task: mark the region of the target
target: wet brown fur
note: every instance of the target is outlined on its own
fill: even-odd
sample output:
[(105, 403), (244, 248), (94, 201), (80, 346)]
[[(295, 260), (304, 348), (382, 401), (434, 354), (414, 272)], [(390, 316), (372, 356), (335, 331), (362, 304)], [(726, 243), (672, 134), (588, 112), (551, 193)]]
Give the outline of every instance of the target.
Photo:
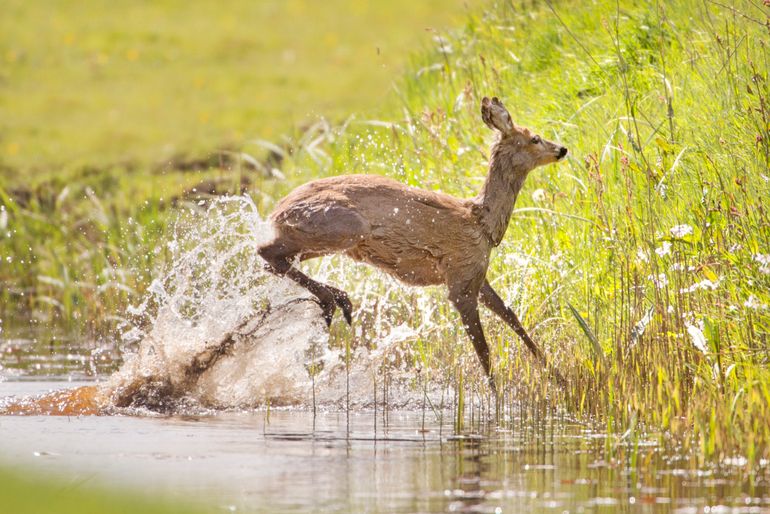
[(508, 225), (516, 198), (529, 172), (536, 167), (558, 161), (567, 154), (566, 148), (540, 138), (528, 129), (514, 125), (507, 110), (497, 98), (483, 98), (481, 111), (484, 122), (500, 134), (492, 147), (487, 178), (480, 194), (471, 199), (460, 199), (449, 195), (408, 186), (388, 178), (375, 175), (349, 175), (315, 180), (297, 188), (278, 203), (270, 218), (276, 232), (276, 238), (258, 250), (272, 272), (292, 279), (317, 296), (329, 324), (337, 306), (341, 307), (347, 321), (351, 322), (352, 306), (345, 292), (309, 278), (293, 266), (294, 261), (338, 253), (383, 269), (407, 284), (419, 286), (444, 284), (448, 287), (450, 300), (458, 310), (484, 369), (494, 388), (488, 350), (477, 310), (479, 300), (513, 327), (539, 361), (546, 364), (545, 356), (531, 339), (511, 309), (507, 307), (485, 279), (491, 250), (500, 244)]

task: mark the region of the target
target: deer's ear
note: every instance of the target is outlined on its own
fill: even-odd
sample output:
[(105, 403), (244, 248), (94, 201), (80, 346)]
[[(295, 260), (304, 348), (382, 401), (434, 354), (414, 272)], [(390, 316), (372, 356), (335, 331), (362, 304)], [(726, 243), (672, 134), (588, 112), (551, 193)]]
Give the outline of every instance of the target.
[(482, 119), (487, 126), (494, 130), (497, 130), (506, 135), (513, 133), (514, 127), (510, 114), (498, 98), (494, 96), (491, 100), (487, 97), (483, 97), (481, 108)]
[(482, 102), (481, 111), (482, 119), (487, 126), (491, 129), (495, 130), (496, 128), (492, 121), (492, 115), (490, 107), (492, 103), (488, 97), (483, 97)]

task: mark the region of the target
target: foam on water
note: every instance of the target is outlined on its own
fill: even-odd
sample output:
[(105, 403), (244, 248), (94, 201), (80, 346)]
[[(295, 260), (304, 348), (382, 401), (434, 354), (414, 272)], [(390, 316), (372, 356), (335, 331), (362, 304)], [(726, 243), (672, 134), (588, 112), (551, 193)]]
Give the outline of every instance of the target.
[[(207, 209), (187, 209), (176, 224), (173, 237), (164, 250), (169, 252), (169, 269), (162, 277), (154, 281), (141, 305), (128, 309), (132, 320), (123, 333), (125, 345), (132, 349), (121, 368), (104, 384), (102, 391), (112, 407), (144, 407), (156, 411), (169, 411), (192, 406), (221, 409), (257, 407), (267, 405), (337, 405), (370, 406), (373, 400), (374, 369), (383, 351), (414, 332), (402, 325), (384, 335), (376, 351), (356, 348), (346, 364), (343, 351), (329, 349), (329, 334), (318, 305), (305, 289), (265, 271), (256, 249), (272, 236), (270, 225), (258, 215), (256, 206), (247, 195), (214, 200)], [(402, 390), (395, 396), (402, 407), (422, 398), (423, 392), (410, 393), (405, 381), (391, 380)]]

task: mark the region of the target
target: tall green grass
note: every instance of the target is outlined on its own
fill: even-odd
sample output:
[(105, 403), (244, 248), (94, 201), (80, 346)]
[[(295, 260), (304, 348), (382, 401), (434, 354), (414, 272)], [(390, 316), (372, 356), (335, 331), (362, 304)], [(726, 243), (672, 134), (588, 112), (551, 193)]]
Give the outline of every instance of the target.
[[(676, 2), (500, 3), (469, 19), (464, 30), (449, 35), (431, 52), (418, 54), (397, 90), (403, 110), (373, 125), (347, 128), (345, 136), (330, 138), (322, 166), (300, 153), (284, 169), (297, 182), (324, 173), (383, 172), (415, 185), (471, 197), (481, 187), (490, 135), (478, 116), (480, 97), (498, 94), (509, 107), (515, 120), (571, 148), (567, 164), (535, 170), (528, 180), (503, 245), (497, 250), (489, 275), (568, 377), (571, 385), (566, 392), (549, 385), (519, 349), (517, 340), (500, 322), (488, 318), (487, 327), (496, 350), (498, 374), (508, 387), (537, 406), (545, 398), (577, 415), (604, 419), (612, 432), (624, 433), (632, 424), (665, 432), (676, 446), (708, 460), (740, 455), (754, 465), (770, 455), (770, 374), (768, 370), (768, 331), (770, 323), (770, 226), (766, 204), (770, 194), (766, 9), (753, 2), (718, 3), (681, 0)], [(459, 377), (472, 352), (456, 353), (457, 324), (445, 323), (414, 341), (418, 355), (442, 364), (448, 381), (474, 383)], [(419, 326), (421, 309), (408, 309), (402, 315)]]
[[(249, 189), (265, 213), (289, 189), (311, 178), (340, 173), (384, 173), (418, 186), (472, 197), (482, 186), (491, 134), (479, 118), (479, 102), (483, 95), (498, 95), (517, 121), (570, 148), (568, 161), (532, 172), (520, 197), (506, 238), (493, 257), (489, 278), (569, 380), (567, 391), (550, 384), (502, 323), (488, 316), (485, 321), (503, 394), (502, 403), (529, 416), (555, 407), (578, 416), (602, 420), (611, 432), (621, 434), (629, 429), (661, 431), (661, 441), (706, 461), (741, 455), (751, 467), (770, 457), (770, 373), (768, 369), (768, 332), (770, 328), (770, 222), (766, 204), (770, 194), (770, 159), (767, 8), (751, 0), (724, 3), (693, 1), (500, 2), (469, 16), (463, 29), (442, 36), (431, 50), (416, 54), (394, 93), (399, 105), (334, 127), (319, 122), (280, 149), (282, 180), (248, 171)], [(168, 217), (159, 198), (169, 201), (169, 189), (146, 191), (129, 179), (120, 186), (152, 200), (143, 209), (106, 211), (106, 220), (94, 241), (82, 237), (100, 211), (96, 201), (78, 202), (84, 222), (74, 231), (41, 208), (3, 200), (9, 220), (2, 230), (15, 230), (18, 237), (2, 239), (3, 256), (34, 261), (33, 276), (20, 264), (7, 277), (17, 289), (3, 294), (46, 312), (68, 313), (59, 285), (36, 277), (56, 275), (57, 257), (41, 258), (40, 236), (54, 232), (56, 240), (42, 248), (60, 252), (70, 264), (85, 254), (85, 276), (99, 277), (93, 270), (141, 269), (123, 283), (140, 292), (163, 256), (161, 231)], [(362, 308), (357, 321), (367, 328), (379, 323), (372, 307), (392, 304), (388, 317), (424, 329), (401, 346), (403, 361), (421, 368), (420, 380), (465, 388), (448, 404), (472, 407), (478, 399), (487, 413), (495, 409), (477, 379), (476, 359), (442, 290), (430, 291), (436, 301), (428, 306), (424, 295), (393, 287), (384, 279), (375, 293), (353, 295)], [(75, 295), (77, 308), (98, 320), (130, 294), (111, 287), (100, 295), (62, 287)], [(364, 268), (332, 267), (327, 280), (354, 291), (363, 291)], [(205, 172), (237, 190), (242, 167)], [(364, 330), (356, 333), (356, 344), (371, 344)], [(333, 326), (336, 336), (352, 337), (341, 325)], [(83, 183), (101, 180), (97, 174), (82, 177)], [(133, 258), (143, 262), (139, 268), (128, 266)]]

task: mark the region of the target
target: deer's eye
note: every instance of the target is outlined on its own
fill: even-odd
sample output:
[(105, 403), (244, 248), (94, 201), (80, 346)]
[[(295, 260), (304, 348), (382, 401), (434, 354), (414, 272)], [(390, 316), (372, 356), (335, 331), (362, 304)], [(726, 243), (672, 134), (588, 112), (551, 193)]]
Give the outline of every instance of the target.
[(534, 136), (531, 140), (531, 144), (538, 144), (542, 141), (541, 140), (540, 136)]

